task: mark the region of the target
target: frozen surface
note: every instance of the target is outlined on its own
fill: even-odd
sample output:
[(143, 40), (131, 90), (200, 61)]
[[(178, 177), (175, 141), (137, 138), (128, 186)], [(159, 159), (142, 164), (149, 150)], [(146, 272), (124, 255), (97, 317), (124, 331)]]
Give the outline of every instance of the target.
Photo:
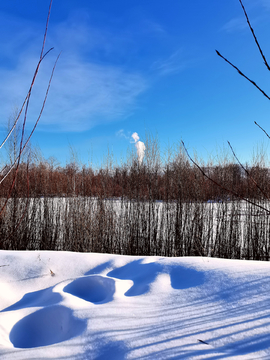
[(39, 251), (39, 252), (0, 251), (0, 360), (29, 359), (121, 360), (127, 359), (270, 359), (270, 264), (266, 262), (228, 260), (197, 257), (181, 258), (135, 257), (100, 254)]

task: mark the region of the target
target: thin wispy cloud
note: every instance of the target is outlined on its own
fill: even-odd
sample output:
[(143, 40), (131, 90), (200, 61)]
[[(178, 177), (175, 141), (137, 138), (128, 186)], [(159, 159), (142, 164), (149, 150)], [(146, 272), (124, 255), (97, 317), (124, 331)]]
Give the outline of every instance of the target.
[[(128, 112), (135, 106), (136, 98), (146, 89), (146, 82), (140, 75), (126, 72), (119, 68), (88, 63), (84, 63), (78, 59), (70, 59), (61, 63), (54, 80), (54, 85), (50, 94), (50, 101), (46, 110), (51, 114), (54, 110), (54, 119), (62, 119), (64, 129), (73, 131), (89, 129), (102, 121), (112, 121), (127, 116)], [(67, 118), (69, 119), (67, 124)]]
[(238, 18), (234, 18), (229, 21), (224, 25), (222, 26), (221, 31), (224, 31), (230, 33), (242, 31), (248, 29), (248, 26), (245, 18), (243, 17), (236, 17)]
[(145, 32), (152, 33), (153, 35), (160, 36), (167, 36), (167, 33), (163, 26), (162, 27), (159, 23), (149, 19), (145, 19), (143, 22), (143, 28)]
[[(264, 21), (265, 11), (270, 11), (270, 4), (269, 0), (253, 0), (249, 1), (244, 1), (243, 3), (248, 14), (250, 20), (253, 26), (260, 24)], [(248, 25), (246, 19), (239, 3), (239, 11), (241, 16), (233, 18), (226, 23), (226, 24), (222, 26), (221, 31), (225, 31), (229, 33), (232, 33), (241, 31), (248, 30)], [(260, 13), (263, 8), (264, 13)], [(268, 22), (268, 17), (267, 20)]]
[(270, 4), (269, 0), (261, 0), (262, 4), (264, 7), (266, 9), (270, 11)]
[(259, 9), (259, 8), (263, 8), (267, 10), (270, 10), (270, 5), (269, 0), (245, 0), (244, 2), (243, 0), (244, 6), (245, 6), (247, 11), (250, 12), (250, 8), (252, 10), (256, 8)]
[(182, 50), (177, 50), (166, 58), (164, 58), (154, 62), (152, 65), (152, 70), (163, 76), (172, 74), (177, 73), (181, 71), (186, 68), (187, 64), (186, 60), (184, 60)]
[(120, 130), (116, 132), (116, 136), (122, 138), (127, 139), (125, 140), (130, 140), (131, 136), (130, 137), (130, 133), (129, 131), (127, 135), (126, 132), (122, 129), (120, 129)]
[[(81, 24), (68, 22), (52, 28), (51, 33), (48, 37), (47, 47), (55, 46), (55, 51), (47, 56), (43, 62), (33, 91), (28, 118), (29, 124), (33, 123), (38, 115), (42, 104), (51, 70), (56, 57), (59, 51), (63, 50), (55, 72), (46, 106), (39, 129), (54, 131), (81, 131), (90, 129), (98, 123), (115, 121), (127, 116), (136, 106), (137, 97), (147, 89), (147, 80), (142, 74), (119, 65), (113, 65), (108, 62), (98, 62), (95, 58), (95, 52), (108, 52), (110, 39), (105, 39), (102, 33), (93, 29), (89, 35), (90, 29)], [(38, 60), (41, 43), (35, 40), (35, 28), (32, 34), (33, 41), (27, 44), (20, 41), (21, 36), (20, 27), (17, 22), (17, 31), (13, 33), (12, 41), (1, 43), (3, 52), (15, 56), (16, 60), (9, 69), (0, 65), (0, 73), (1, 81), (0, 96), (2, 104), (0, 111), (1, 120), (9, 117), (11, 107), (15, 105), (19, 106), (23, 101), (28, 89)], [(14, 19), (9, 19), (11, 28)], [(30, 26), (27, 31), (30, 35)]]

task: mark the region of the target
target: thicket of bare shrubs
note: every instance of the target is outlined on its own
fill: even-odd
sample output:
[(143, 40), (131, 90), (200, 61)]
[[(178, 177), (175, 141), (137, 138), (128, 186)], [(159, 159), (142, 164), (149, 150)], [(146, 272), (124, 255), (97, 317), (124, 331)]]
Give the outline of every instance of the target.
[[(167, 160), (161, 160), (161, 153), (151, 151), (151, 141), (146, 144), (149, 148), (143, 163), (139, 164), (135, 157), (120, 166), (108, 161), (109, 165), (96, 170), (71, 163), (64, 167), (54, 167), (51, 162), (29, 163), (20, 165), (13, 190), (5, 210), (0, 219), (0, 249), (59, 250), (102, 252), (133, 255), (188, 256), (194, 255), (246, 259), (268, 260), (270, 243), (269, 216), (255, 205), (242, 201), (204, 177), (197, 167), (190, 162), (181, 145)], [(262, 199), (261, 193), (239, 165), (227, 161), (218, 165), (201, 165), (204, 170), (226, 188), (236, 191), (254, 202), (268, 208), (268, 203)], [(249, 169), (255, 179), (259, 181), (265, 192), (269, 194), (269, 181), (270, 173), (262, 162), (253, 164)], [(1, 196), (6, 194), (12, 174), (3, 184)]]
[[(159, 163), (154, 165), (145, 162), (139, 165), (138, 161), (134, 158), (131, 162), (120, 166), (114, 165), (96, 170), (92, 167), (80, 166), (74, 162), (63, 166), (55, 166), (48, 161), (43, 160), (38, 163), (21, 163), (17, 171), (16, 180), (11, 197), (61, 197), (80, 196), (110, 198), (120, 198), (142, 200), (176, 200), (189, 201), (226, 200), (235, 198), (231, 191), (225, 191), (227, 189), (237, 193), (240, 197), (260, 200), (265, 197), (255, 184), (259, 183), (265, 194), (270, 194), (270, 169), (266, 167), (262, 161), (246, 167), (250, 175), (248, 177), (239, 164), (231, 162), (215, 165), (200, 165), (204, 172), (215, 181), (225, 187), (214, 186), (212, 181), (203, 177), (200, 171), (189, 162), (181, 147), (178, 153), (174, 154), (174, 159), (164, 164)], [(5, 197), (10, 187), (10, 181), (6, 180), (0, 187), (0, 196)], [(13, 179), (14, 170), (8, 178)], [(5, 171), (0, 177), (0, 181), (5, 175)], [(6, 166), (6, 173), (10, 167)]]

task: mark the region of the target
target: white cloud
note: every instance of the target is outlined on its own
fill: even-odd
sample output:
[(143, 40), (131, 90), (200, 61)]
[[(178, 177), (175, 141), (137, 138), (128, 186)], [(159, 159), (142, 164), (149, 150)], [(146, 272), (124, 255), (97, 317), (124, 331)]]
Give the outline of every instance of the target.
[(67, 130), (84, 130), (90, 128), (98, 123), (116, 120), (125, 116), (131, 111), (139, 94), (145, 90), (146, 86), (145, 80), (139, 75), (126, 72), (119, 68), (111, 66), (105, 66), (88, 63), (84, 63), (78, 59), (70, 59), (63, 62), (60, 61), (55, 76), (47, 108), (46, 113), (50, 114), (50, 118), (61, 122), (62, 127)]
[[(139, 73), (125, 68), (119, 64), (114, 64), (109, 61), (105, 61), (108, 53), (116, 51), (119, 46), (115, 37), (90, 28), (83, 21), (79, 23), (73, 19), (68, 22), (63, 23), (56, 27), (50, 26), (46, 49), (55, 45), (55, 50), (46, 57), (42, 63), (32, 95), (28, 119), (30, 123), (34, 123), (41, 107), (54, 61), (59, 51), (63, 50), (59, 60), (51, 86), (46, 106), (39, 127), (41, 129), (53, 131), (81, 131), (89, 129), (98, 124), (119, 120), (129, 115), (136, 106), (137, 97), (147, 88), (147, 80)], [(14, 55), (15, 61), (8, 64), (0, 59), (0, 71), (1, 85), (0, 90), (1, 106), (0, 110), (1, 124), (5, 123), (14, 105), (20, 106), (26, 96), (39, 56), (43, 33), (39, 39), (28, 42), (21, 40), (21, 30), (25, 24), (18, 25), (18, 19), (8, 19), (8, 28), (11, 28), (16, 21), (16, 33), (13, 33), (12, 40), (7, 43), (5, 38), (0, 39), (1, 51), (8, 56)], [(31, 24), (25, 31), (28, 35), (32, 32), (32, 39), (36, 39), (37, 28)], [(102, 53), (101, 57), (95, 54)], [(102, 58), (103, 62), (96, 60)]]

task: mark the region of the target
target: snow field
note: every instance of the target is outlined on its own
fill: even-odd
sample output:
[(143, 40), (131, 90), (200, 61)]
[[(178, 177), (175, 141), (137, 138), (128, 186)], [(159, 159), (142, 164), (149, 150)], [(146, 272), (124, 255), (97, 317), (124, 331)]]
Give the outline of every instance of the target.
[(231, 260), (197, 257), (172, 258), (152, 257), (138, 257), (89, 253), (6, 251), (0, 251), (0, 360), (27, 359), (118, 359), (265, 359), (270, 358), (270, 299), (269, 264), (265, 262)]

